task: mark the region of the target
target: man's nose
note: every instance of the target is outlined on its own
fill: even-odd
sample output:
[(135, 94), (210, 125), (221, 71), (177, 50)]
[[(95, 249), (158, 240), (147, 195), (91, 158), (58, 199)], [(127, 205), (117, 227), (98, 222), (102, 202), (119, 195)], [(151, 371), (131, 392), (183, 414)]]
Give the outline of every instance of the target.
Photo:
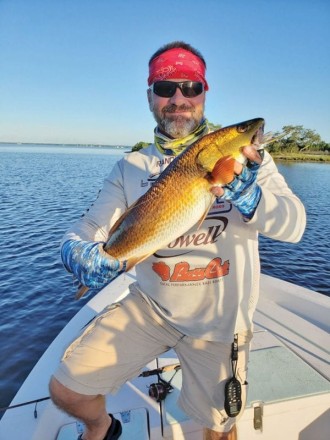
[(177, 105), (179, 103), (186, 102), (186, 98), (183, 95), (179, 87), (177, 87), (175, 93), (169, 100), (169, 101), (171, 104), (175, 104)]

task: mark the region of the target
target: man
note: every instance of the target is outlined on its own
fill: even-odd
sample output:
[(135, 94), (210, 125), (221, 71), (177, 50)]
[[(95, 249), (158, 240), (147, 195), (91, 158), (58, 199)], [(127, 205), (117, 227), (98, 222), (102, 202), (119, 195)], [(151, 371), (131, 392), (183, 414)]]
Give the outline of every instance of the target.
[[(226, 187), (215, 187), (211, 190), (217, 198), (203, 224), (195, 227), (137, 266), (137, 282), (131, 286), (130, 294), (118, 304), (111, 305), (97, 317), (68, 349), (50, 384), (53, 401), (62, 409), (85, 423), (87, 429), (80, 438), (84, 440), (118, 439), (121, 432), (120, 422), (107, 414), (104, 403), (104, 395), (115, 391), (128, 380), (136, 376), (147, 363), (170, 348), (175, 348), (182, 367), (183, 383), (179, 403), (185, 412), (204, 427), (204, 440), (232, 440), (237, 438), (235, 425), (236, 419), (225, 404), (225, 383), (234, 376), (242, 386), (242, 414), (246, 392), (246, 376), (249, 348), (252, 332), (252, 319), (259, 293), (258, 233), (287, 242), (297, 242), (302, 236), (305, 226), (305, 211), (299, 199), (291, 192), (268, 153), (262, 159), (254, 147), (248, 146), (243, 150), (247, 158), (247, 166), (236, 163), (234, 180)], [(62, 243), (62, 258), (66, 267), (85, 286), (102, 288), (124, 269), (125, 262), (120, 262), (107, 255), (103, 249), (110, 227), (128, 207), (142, 195), (176, 155), (209, 131), (204, 115), (205, 98), (208, 86), (205, 76), (206, 65), (201, 53), (184, 42), (174, 42), (163, 47), (152, 56), (149, 63), (148, 98), (150, 109), (156, 119), (155, 142), (147, 148), (127, 155), (116, 164), (93, 206), (66, 234)], [(184, 264), (190, 274), (207, 267), (216, 257), (225, 266), (212, 279), (199, 277), (194, 281), (181, 270), (179, 278), (164, 282), (158, 269), (160, 264), (171, 274)], [(231, 356), (233, 342), (238, 351), (238, 362)]]

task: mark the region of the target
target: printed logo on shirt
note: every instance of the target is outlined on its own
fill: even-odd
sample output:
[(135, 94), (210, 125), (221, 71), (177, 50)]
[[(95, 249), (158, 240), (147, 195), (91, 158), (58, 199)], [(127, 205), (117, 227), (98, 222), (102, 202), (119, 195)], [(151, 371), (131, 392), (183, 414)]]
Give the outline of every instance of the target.
[(160, 174), (161, 173), (153, 173), (155, 174), (150, 174), (146, 181), (142, 179), (141, 180), (141, 185), (139, 186), (143, 187), (152, 186), (154, 183), (158, 178)]
[(195, 231), (181, 236), (170, 242), (167, 246), (168, 251), (165, 249), (158, 251), (153, 255), (159, 258), (171, 258), (181, 256), (195, 251), (197, 246), (198, 247), (216, 243), (221, 234), (225, 231), (228, 223), (228, 218), (213, 214), (209, 214), (204, 221), (201, 230)]
[(183, 261), (176, 264), (171, 273), (171, 269), (164, 261), (153, 263), (152, 268), (156, 274), (160, 277), (163, 282), (169, 282), (176, 283), (189, 282), (217, 279), (222, 277), (228, 275), (230, 266), (229, 261), (222, 262), (222, 258), (216, 257), (209, 262), (206, 266), (192, 269), (187, 261)]
[(156, 167), (153, 168), (157, 168), (154, 173), (149, 175), (149, 177), (145, 180), (141, 179), (141, 181), (140, 186), (144, 188), (145, 187), (151, 187), (159, 177), (160, 175), (164, 170), (175, 158), (175, 156), (167, 156), (156, 162)]
[(221, 198), (217, 197), (214, 203), (211, 208), (209, 213), (207, 217), (208, 217), (213, 214), (218, 213), (226, 213), (231, 211), (232, 209), (232, 204), (225, 200)]
[(159, 168), (165, 165), (169, 165), (175, 158), (175, 156), (168, 156), (161, 159), (162, 160), (157, 161), (157, 165)]
[(195, 252), (196, 248), (211, 245), (217, 242), (222, 233), (226, 230), (228, 219), (215, 213), (210, 213), (204, 221), (200, 230), (194, 231), (181, 236), (168, 244), (167, 249), (163, 249), (154, 254), (154, 256), (163, 260), (152, 264), (152, 269), (160, 278), (162, 283), (198, 283), (202, 282), (204, 283), (208, 280), (215, 282), (229, 273), (229, 260), (223, 262), (220, 257), (213, 258), (204, 266), (191, 268), (189, 261), (181, 261), (176, 263), (174, 267), (166, 263), (163, 259), (169, 259)]

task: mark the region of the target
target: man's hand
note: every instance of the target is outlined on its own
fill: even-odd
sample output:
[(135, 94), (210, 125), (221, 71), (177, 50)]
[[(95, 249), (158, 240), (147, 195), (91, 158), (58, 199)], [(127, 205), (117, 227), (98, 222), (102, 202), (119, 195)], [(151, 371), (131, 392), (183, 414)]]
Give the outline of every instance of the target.
[(258, 151), (254, 146), (250, 145), (243, 148), (243, 153), (248, 160), (247, 165), (245, 166), (236, 161), (234, 167), (234, 172), (236, 176), (229, 184), (223, 186), (215, 186), (211, 188), (211, 192), (217, 197), (221, 197), (231, 202), (241, 213), (246, 220), (250, 220), (253, 216), (260, 200), (261, 196), (261, 190), (256, 181), (259, 168), (262, 161), (262, 157)]
[(102, 288), (121, 273), (124, 270), (121, 266), (120, 262), (106, 253), (103, 248), (104, 243), (98, 242), (79, 241), (73, 240), (68, 240), (62, 245), (61, 252), (61, 258), (66, 268), (69, 272), (73, 273), (80, 283), (90, 288)]

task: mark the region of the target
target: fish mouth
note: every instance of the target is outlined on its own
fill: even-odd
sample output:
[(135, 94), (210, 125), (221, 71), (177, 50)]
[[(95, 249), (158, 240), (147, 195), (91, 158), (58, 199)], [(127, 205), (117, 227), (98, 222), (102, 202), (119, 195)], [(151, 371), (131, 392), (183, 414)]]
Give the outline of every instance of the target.
[(257, 130), (252, 137), (251, 142), (251, 144), (258, 148), (263, 144), (264, 136), (264, 130), (265, 124), (262, 124)]

